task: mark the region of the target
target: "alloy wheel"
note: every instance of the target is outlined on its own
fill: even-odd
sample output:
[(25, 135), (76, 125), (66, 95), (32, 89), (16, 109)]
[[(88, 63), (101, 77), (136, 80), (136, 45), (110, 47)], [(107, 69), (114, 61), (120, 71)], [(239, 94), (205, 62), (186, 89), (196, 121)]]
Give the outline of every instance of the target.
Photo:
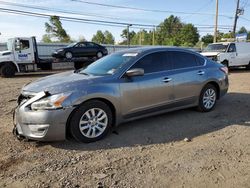
[(214, 89), (210, 88), (208, 88), (204, 93), (202, 101), (203, 101), (203, 104), (206, 109), (210, 109), (213, 108), (214, 104), (215, 106), (216, 98), (216, 91)]
[(108, 125), (108, 117), (105, 111), (99, 108), (91, 108), (84, 113), (80, 119), (79, 126), (80, 131), (82, 135), (88, 138), (95, 138), (99, 136), (104, 132)]

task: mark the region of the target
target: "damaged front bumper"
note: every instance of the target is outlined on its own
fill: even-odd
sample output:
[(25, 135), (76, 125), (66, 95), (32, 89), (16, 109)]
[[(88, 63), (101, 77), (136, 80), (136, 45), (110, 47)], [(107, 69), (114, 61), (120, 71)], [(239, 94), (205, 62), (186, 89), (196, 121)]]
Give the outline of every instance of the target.
[(30, 105), (34, 102), (40, 99), (45, 96), (46, 96), (46, 92), (41, 92), (32, 97), (25, 101), (21, 102), (19, 106), (15, 109), (13, 117), (14, 125), (13, 133), (20, 138), (24, 138), (33, 140), (44, 141), (57, 141), (66, 139), (66, 125), (69, 115), (73, 111), (73, 107), (51, 110), (31, 110)]

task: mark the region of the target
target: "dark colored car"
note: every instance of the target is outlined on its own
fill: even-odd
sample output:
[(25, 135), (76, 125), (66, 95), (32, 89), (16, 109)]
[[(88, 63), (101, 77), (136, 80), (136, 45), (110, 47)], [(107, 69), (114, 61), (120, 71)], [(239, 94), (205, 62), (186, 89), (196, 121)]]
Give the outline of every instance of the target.
[(76, 71), (71, 71), (54, 75), (40, 79), (24, 86), (18, 99), (18, 105), (15, 111), (14, 120), (15, 127), (13, 132), (20, 136), (36, 140), (48, 141), (65, 139), (70, 134), (77, 140), (84, 142), (92, 142), (101, 139), (108, 133), (112, 126), (115, 126), (125, 122), (148, 116), (191, 107), (197, 107), (198, 111), (208, 112), (214, 109), (217, 100), (226, 94), (229, 86), (228, 79), (228, 69), (223, 65), (208, 59), (195, 52), (178, 48), (136, 48), (114, 53), (98, 60), (87, 67)]
[(105, 47), (100, 45), (93, 42), (78, 42), (69, 45), (63, 48), (58, 49), (54, 52), (52, 53), (52, 57), (59, 58), (65, 58), (70, 59), (76, 57), (97, 57), (98, 59), (108, 54), (108, 52), (106, 48)]

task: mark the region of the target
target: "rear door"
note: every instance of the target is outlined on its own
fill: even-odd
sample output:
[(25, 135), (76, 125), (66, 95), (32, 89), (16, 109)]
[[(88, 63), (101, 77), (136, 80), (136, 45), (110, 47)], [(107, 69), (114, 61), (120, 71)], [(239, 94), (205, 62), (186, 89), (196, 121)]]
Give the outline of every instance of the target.
[(99, 47), (95, 44), (91, 42), (87, 42), (86, 44), (88, 51), (88, 56), (96, 56), (98, 51), (98, 49)]
[(250, 62), (250, 50), (249, 46), (250, 47), (248, 43), (242, 42), (243, 43), (239, 42), (241, 43), (235, 43), (235, 50), (236, 54), (235, 63), (236, 66), (248, 65)]
[(145, 72), (144, 76), (140, 76), (129, 78), (122, 78), (121, 86), (122, 98), (123, 96), (122, 105), (122, 112), (125, 117), (131, 117), (144, 114), (148, 112), (152, 112), (158, 110), (167, 105), (173, 100), (173, 83), (171, 79), (171, 62), (170, 62), (166, 52), (155, 52), (145, 56), (133, 65), (130, 69), (138, 68), (142, 68)]
[(206, 70), (204, 65), (205, 63), (205, 59), (201, 57), (190, 52), (180, 51), (171, 51), (173, 52), (168, 52), (170, 53), (173, 64), (173, 68), (174, 74), (173, 73), (174, 88), (174, 92), (175, 102), (179, 104), (181, 106), (192, 104), (196, 101), (199, 95), (202, 88), (203, 84), (206, 79)]

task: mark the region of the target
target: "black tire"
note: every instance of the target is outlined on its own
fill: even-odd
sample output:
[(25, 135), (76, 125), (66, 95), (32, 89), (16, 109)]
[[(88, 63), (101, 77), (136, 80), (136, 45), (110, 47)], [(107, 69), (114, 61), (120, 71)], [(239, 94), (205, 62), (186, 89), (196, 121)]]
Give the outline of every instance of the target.
[[(216, 105), (218, 92), (215, 86), (211, 84), (207, 84), (202, 90), (199, 97), (199, 103), (197, 109), (198, 111), (203, 112), (208, 112), (212, 110), (213, 110)], [(211, 101), (211, 106), (206, 106), (206, 103), (202, 100), (206, 100), (203, 98), (206, 97), (206, 92), (208, 92), (209, 91), (213, 91), (215, 95), (213, 99), (214, 99), (214, 101), (213, 105)]]
[(103, 53), (100, 51), (98, 51), (96, 55), (97, 59), (99, 59), (103, 57)]
[(74, 66), (75, 70), (81, 69), (82, 68), (84, 63), (82, 62), (74, 62)]
[(65, 53), (65, 58), (68, 59), (72, 59), (73, 57), (73, 56), (72, 52), (68, 51), (66, 52)]
[(246, 65), (246, 70), (250, 70), (250, 61), (248, 65)]
[(224, 61), (220, 64), (222, 64), (228, 68), (229, 68), (229, 64), (227, 60)]
[(41, 63), (39, 66), (41, 70), (52, 70), (52, 63)]
[(16, 70), (16, 68), (10, 63), (4, 63), (6, 64), (2, 65), (0, 70), (2, 78), (3, 77), (10, 78), (10, 77), (14, 77)]
[[(103, 102), (96, 100), (92, 100), (94, 101), (89, 101), (83, 104), (73, 112), (73, 114), (70, 120), (69, 128), (70, 132), (74, 139), (75, 139), (80, 142), (88, 143), (97, 141), (101, 139), (106, 136), (110, 129), (112, 125), (113, 117), (111, 110), (108, 105)], [(101, 134), (91, 138), (83, 134), (87, 134), (88, 130), (91, 129), (90, 133), (92, 133), (100, 130), (96, 129), (93, 132), (93, 128), (86, 128), (84, 129), (85, 133), (80, 131), (80, 126), (84, 127), (90, 126), (88, 127), (95, 126), (93, 125), (89, 125), (91, 124), (89, 121), (91, 120), (83, 120), (83, 118), (87, 112), (91, 109), (95, 109), (101, 109), (104, 113), (105, 111), (107, 119), (107, 124), (105, 128), (103, 128), (103, 131)], [(85, 126), (80, 125), (80, 121), (84, 121), (89, 123), (83, 125)], [(93, 120), (97, 122), (96, 124), (98, 124), (98, 120)], [(99, 115), (94, 116), (97, 118), (98, 116)]]

